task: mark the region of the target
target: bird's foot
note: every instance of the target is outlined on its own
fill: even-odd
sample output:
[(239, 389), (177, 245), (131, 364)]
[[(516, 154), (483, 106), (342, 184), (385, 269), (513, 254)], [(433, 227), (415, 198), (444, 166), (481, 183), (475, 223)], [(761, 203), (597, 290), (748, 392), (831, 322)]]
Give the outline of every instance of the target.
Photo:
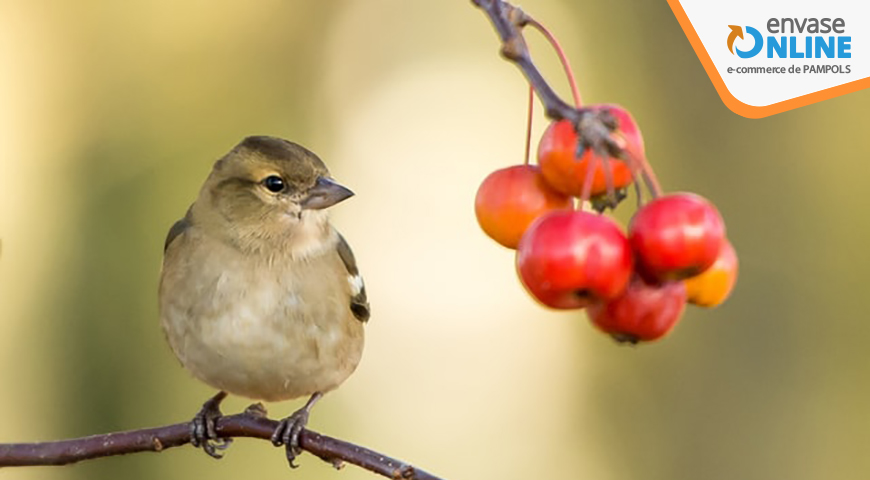
[(191, 443), (194, 447), (201, 448), (210, 456), (218, 460), (223, 457), (222, 451), (227, 449), (232, 442), (232, 439), (227, 439), (219, 438), (216, 431), (216, 422), (222, 415), (220, 408), (220, 404), (227, 395), (226, 392), (220, 392), (204, 403), (201, 409), (194, 417), (191, 423), (190, 431)]
[(286, 455), (291, 468), (297, 468), (295, 461), (296, 457), (302, 452), (299, 442), (299, 435), (308, 422), (309, 412), (303, 408), (295, 412), (290, 416), (280, 421), (278, 426), (272, 436), (272, 443), (276, 446), (286, 446)]
[(299, 440), (301, 432), (307, 424), (311, 408), (320, 398), (323, 394), (315, 393), (304, 406), (288, 417), (280, 421), (271, 438), (273, 445), (286, 447), (286, 456), (291, 468), (296, 468), (295, 459), (302, 451)]

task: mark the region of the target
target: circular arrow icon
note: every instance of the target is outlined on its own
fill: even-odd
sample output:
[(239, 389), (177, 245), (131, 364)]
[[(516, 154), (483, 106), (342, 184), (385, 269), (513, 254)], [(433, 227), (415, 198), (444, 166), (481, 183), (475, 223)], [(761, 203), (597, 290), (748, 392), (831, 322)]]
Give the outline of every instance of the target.
[[(753, 47), (748, 51), (736, 50), (736, 54), (741, 58), (748, 58), (756, 56), (763, 49), (763, 37), (757, 29), (747, 26), (744, 30), (753, 37), (754, 43)], [(733, 46), (734, 41), (738, 37), (744, 40), (743, 29), (739, 26), (733, 25), (729, 25), (731, 31), (727, 39), (727, 45), (729, 50), (733, 55), (735, 52)]]

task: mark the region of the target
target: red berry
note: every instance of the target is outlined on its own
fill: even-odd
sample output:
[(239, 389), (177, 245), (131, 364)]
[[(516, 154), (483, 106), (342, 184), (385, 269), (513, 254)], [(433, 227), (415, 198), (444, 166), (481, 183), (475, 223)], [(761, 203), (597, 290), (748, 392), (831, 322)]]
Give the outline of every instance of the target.
[(725, 237), (725, 228), (724, 223), (717, 209), (707, 200), (697, 195), (688, 193), (681, 193), (663, 196), (651, 201), (638, 210), (629, 225), (629, 240), (636, 256), (639, 272), (650, 280), (663, 281), (684, 279), (700, 274), (712, 265), (718, 256)]
[(523, 234), (532, 222), (548, 211), (560, 209), (567, 210), (573, 209), (571, 198), (552, 189), (543, 178), (538, 167), (531, 165), (517, 165), (493, 172), (484, 180), (479, 188), (475, 201), (475, 212), (479, 224), (486, 234), (505, 247), (516, 248)]
[[(556, 189), (564, 193), (575, 196), (581, 196), (588, 171), (591, 167), (593, 151), (587, 148), (581, 156), (577, 158), (578, 136), (571, 122), (567, 120), (561, 120), (550, 124), (539, 143), (538, 160), (545, 178)], [(598, 105), (589, 108), (609, 111), (619, 123), (619, 127), (614, 136), (619, 144), (625, 148), (631, 156), (637, 157), (643, 154), (643, 140), (637, 125), (626, 110), (616, 105)], [(610, 169), (614, 189), (620, 189), (629, 186), (633, 180), (631, 169), (625, 161), (606, 157), (598, 159), (593, 176), (590, 196), (594, 197), (607, 192), (605, 168)]]
[(689, 303), (708, 308), (717, 306), (725, 301), (731, 293), (736, 281), (739, 267), (737, 255), (731, 243), (726, 239), (721, 249), (718, 257), (711, 267), (699, 275), (688, 279), (684, 281), (686, 288)]
[(680, 282), (673, 282), (660, 285), (649, 285), (635, 275), (623, 294), (617, 298), (606, 302), (600, 302), (590, 306), (587, 311), (590, 319), (598, 328), (614, 337), (617, 341), (634, 343), (655, 340), (664, 336), (676, 325), (684, 310), (686, 299), (685, 286)]
[(627, 239), (615, 222), (607, 217), (581, 211), (567, 212), (557, 211), (548, 214), (534, 223), (523, 237), (518, 248), (517, 267), (520, 279), (531, 295), (544, 305), (559, 309), (582, 308), (595, 301), (614, 298), (624, 290), (631, 275), (632, 267), (632, 257)]

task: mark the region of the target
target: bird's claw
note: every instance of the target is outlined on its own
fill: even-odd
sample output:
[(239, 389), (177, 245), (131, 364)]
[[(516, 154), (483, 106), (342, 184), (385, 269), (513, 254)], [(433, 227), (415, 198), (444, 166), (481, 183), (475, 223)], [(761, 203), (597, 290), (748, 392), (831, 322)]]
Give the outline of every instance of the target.
[(273, 445), (278, 446), (286, 445), (286, 455), (291, 469), (299, 467), (294, 462), (296, 458), (302, 451), (299, 442), (301, 432), (307, 424), (309, 417), (309, 412), (307, 408), (303, 408), (298, 410), (288, 417), (280, 421), (271, 438)]
[(201, 448), (210, 456), (216, 459), (221, 459), (223, 455), (222, 451), (227, 449), (232, 442), (232, 439), (224, 438), (219, 438), (216, 429), (216, 422), (222, 415), (219, 406), (226, 394), (222, 392), (204, 403), (202, 408), (194, 417), (191, 423), (190, 430), (191, 443), (194, 447)]

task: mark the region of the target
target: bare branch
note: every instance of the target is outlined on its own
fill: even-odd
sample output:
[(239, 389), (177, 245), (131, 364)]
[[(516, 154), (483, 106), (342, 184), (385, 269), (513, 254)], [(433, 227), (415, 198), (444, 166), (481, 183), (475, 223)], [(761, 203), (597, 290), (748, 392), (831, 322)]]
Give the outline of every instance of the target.
[[(0, 467), (66, 465), (89, 459), (143, 452), (156, 452), (190, 443), (190, 423), (180, 423), (161, 427), (111, 433), (67, 440), (35, 443), (0, 444)], [(439, 478), (408, 464), (366, 448), (305, 429), (300, 436), (300, 445), (302, 449), (338, 467), (344, 462), (352, 464), (391, 479), (422, 480), (440, 480)], [(279, 422), (248, 413), (221, 417), (217, 422), (217, 432), (220, 438), (246, 437), (269, 440)]]
[(584, 109), (578, 109), (573, 107), (558, 96), (543, 77), (531, 59), (530, 53), (521, 30), (531, 19), (519, 8), (501, 0), (472, 0), (475, 5), (484, 11), (492, 23), (502, 43), (501, 53), (504, 58), (518, 66), (535, 91), (543, 105), (547, 116), (554, 120), (568, 119), (575, 125), (580, 125), (583, 116), (588, 112)]

